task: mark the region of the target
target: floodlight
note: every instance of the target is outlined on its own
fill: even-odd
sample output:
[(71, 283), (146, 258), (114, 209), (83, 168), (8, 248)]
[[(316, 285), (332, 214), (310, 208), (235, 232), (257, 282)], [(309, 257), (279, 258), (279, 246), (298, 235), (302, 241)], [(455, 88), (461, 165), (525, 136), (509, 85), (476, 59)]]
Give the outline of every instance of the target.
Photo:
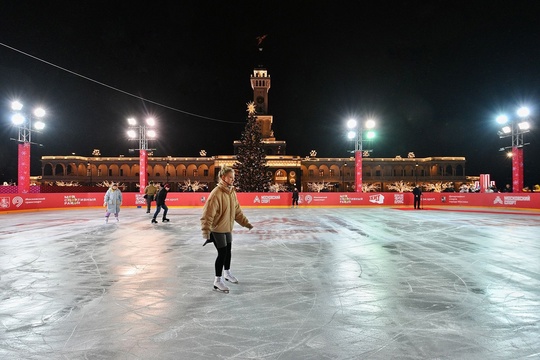
[(44, 109), (40, 107), (34, 110), (34, 115), (39, 118), (44, 117), (46, 113)]
[(500, 124), (504, 124), (508, 121), (508, 117), (506, 115), (502, 114), (496, 117), (496, 121)]
[(530, 128), (530, 124), (527, 122), (520, 122), (522, 123), (518, 123), (518, 126), (520, 130), (528, 130)]
[(11, 104), (11, 106), (12, 110), (17, 111), (19, 111), (23, 108), (23, 104), (18, 101), (13, 101)]
[(520, 107), (517, 111), (517, 115), (520, 117), (528, 117), (530, 114), (530, 109), (524, 106), (522, 107)]
[(43, 130), (45, 127), (45, 123), (41, 121), (38, 121), (34, 123), (34, 125), (35, 129), (39, 130)]
[(367, 129), (371, 129), (371, 128), (375, 127), (375, 121), (372, 119), (368, 119), (365, 124), (365, 126)]
[(17, 114), (19, 113), (15, 114), (11, 117), (13, 124), (18, 125), (20, 125), (24, 123), (26, 119), (25, 118), (22, 114)]
[(349, 119), (347, 123), (347, 127), (351, 129), (356, 127), (357, 125), (357, 121), (354, 119)]

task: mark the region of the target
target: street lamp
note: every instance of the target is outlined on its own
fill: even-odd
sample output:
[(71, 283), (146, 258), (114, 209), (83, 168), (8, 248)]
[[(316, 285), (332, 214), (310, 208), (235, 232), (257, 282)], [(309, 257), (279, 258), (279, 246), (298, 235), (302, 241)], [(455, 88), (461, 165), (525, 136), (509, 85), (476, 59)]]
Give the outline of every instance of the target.
[(90, 179), (90, 186), (92, 186), (93, 179), (92, 176), (93, 175), (92, 172), (92, 167), (90, 162), (87, 162), (87, 172)]
[(32, 131), (40, 131), (44, 129), (45, 125), (41, 120), (46, 114), (45, 110), (40, 107), (36, 108), (32, 113), (26, 113), (22, 110), (24, 105), (18, 101), (13, 101), (11, 104), (11, 108), (14, 112), (12, 116), (12, 121), (14, 125), (18, 127), (18, 139), (11, 139), (19, 142), (18, 149), (18, 193), (29, 193), (30, 189), (30, 168), (31, 164), (30, 153), (30, 145), (34, 144), (39, 146), (43, 145), (31, 142)]
[(147, 184), (147, 174), (148, 154), (148, 150), (156, 150), (148, 148), (148, 141), (156, 139), (156, 131), (151, 127), (155, 126), (155, 122), (154, 118), (150, 117), (145, 120), (145, 124), (140, 125), (135, 118), (132, 117), (127, 119), (129, 126), (130, 126), (127, 133), (130, 140), (139, 140), (139, 145), (138, 149), (130, 149), (130, 151), (139, 150), (140, 160), (140, 169), (139, 173), (140, 179), (140, 192), (142, 195)]
[(363, 136), (364, 130), (367, 130), (366, 135), (366, 140), (370, 140), (375, 137), (375, 133), (371, 129), (375, 128), (375, 121), (371, 119), (366, 120), (364, 124), (359, 124), (355, 119), (351, 119), (347, 121), (347, 126), (350, 130), (347, 135), (348, 138), (355, 141), (355, 151), (354, 149), (355, 157), (355, 192), (362, 192), (362, 161), (363, 151), (370, 152), (371, 150), (363, 150)]
[(502, 151), (511, 148), (511, 155), (509, 154), (512, 158), (512, 192), (521, 192), (524, 184), (523, 172), (524, 174), (523, 159), (523, 147), (529, 144), (524, 142), (524, 134), (530, 131), (530, 125), (529, 121), (530, 115), (530, 109), (524, 106), (516, 110), (517, 118), (513, 118), (509, 119), (506, 115), (500, 115), (495, 119), (499, 124), (504, 125), (498, 133), (499, 137), (502, 138), (511, 137), (512, 142), (510, 147), (506, 147), (499, 149)]
[(170, 162), (172, 159), (172, 157), (171, 156), (167, 156), (166, 171), (166, 183), (170, 182), (169, 181), (169, 175), (170, 177), (169, 168)]
[(348, 164), (346, 163), (344, 163), (342, 167), (342, 190), (343, 192), (347, 191), (345, 189), (345, 180), (344, 182), (345, 174), (345, 169), (347, 168)]

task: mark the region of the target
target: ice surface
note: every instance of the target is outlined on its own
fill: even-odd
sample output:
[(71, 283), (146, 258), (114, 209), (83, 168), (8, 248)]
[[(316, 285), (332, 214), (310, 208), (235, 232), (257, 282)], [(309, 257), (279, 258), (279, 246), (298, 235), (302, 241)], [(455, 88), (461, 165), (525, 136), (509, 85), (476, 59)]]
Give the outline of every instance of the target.
[(151, 224), (145, 209), (122, 209), (119, 222), (104, 223), (103, 210), (95, 209), (13, 213), (0, 215), (0, 287), (0, 359), (381, 359), (540, 359), (540, 216), (536, 213), (523, 214), (425, 210), (417, 211), (385, 208), (279, 209), (243, 209), (255, 228), (250, 231), (237, 226), (234, 233), (232, 269), (240, 284), (229, 284), (230, 294), (213, 292), (215, 250), (211, 244), (204, 247), (199, 222), (201, 209), (173, 209), (169, 210), (170, 223)]

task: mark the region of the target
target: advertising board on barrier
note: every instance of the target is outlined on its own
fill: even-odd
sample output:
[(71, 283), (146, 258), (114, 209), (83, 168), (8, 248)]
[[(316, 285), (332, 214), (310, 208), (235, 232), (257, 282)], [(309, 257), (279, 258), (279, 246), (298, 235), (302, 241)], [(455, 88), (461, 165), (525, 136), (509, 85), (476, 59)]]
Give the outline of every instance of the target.
[[(540, 210), (540, 193), (423, 193), (422, 198), (422, 207), (431, 207), (460, 206), (498, 208), (516, 208)], [(52, 193), (0, 194), (0, 212), (23, 210), (53, 209), (62, 208), (95, 207), (103, 206), (104, 193), (97, 193)], [(413, 193), (396, 193), (392, 192), (382, 193), (347, 193), (329, 192), (327, 193), (300, 193), (299, 200), (299, 207), (316, 207), (320, 206), (341, 207), (367, 206), (376, 207), (408, 207), (413, 205)], [(288, 207), (292, 205), (292, 193), (236, 193), (242, 207)], [(174, 207), (203, 207), (210, 193), (185, 192), (187, 193), (169, 193), (167, 199), (167, 205)], [(122, 206), (129, 207), (145, 207), (146, 203), (143, 194), (124, 192)]]

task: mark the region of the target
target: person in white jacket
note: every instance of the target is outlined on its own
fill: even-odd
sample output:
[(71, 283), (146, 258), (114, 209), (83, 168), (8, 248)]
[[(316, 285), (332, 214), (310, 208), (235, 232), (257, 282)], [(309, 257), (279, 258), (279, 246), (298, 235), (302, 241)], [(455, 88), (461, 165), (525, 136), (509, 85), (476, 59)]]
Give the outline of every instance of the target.
[(107, 224), (109, 217), (111, 213), (114, 213), (117, 223), (119, 220), (118, 214), (119, 216), (120, 209), (122, 202), (122, 194), (116, 183), (113, 183), (106, 193), (104, 197), (104, 207), (106, 207), (105, 220)]

